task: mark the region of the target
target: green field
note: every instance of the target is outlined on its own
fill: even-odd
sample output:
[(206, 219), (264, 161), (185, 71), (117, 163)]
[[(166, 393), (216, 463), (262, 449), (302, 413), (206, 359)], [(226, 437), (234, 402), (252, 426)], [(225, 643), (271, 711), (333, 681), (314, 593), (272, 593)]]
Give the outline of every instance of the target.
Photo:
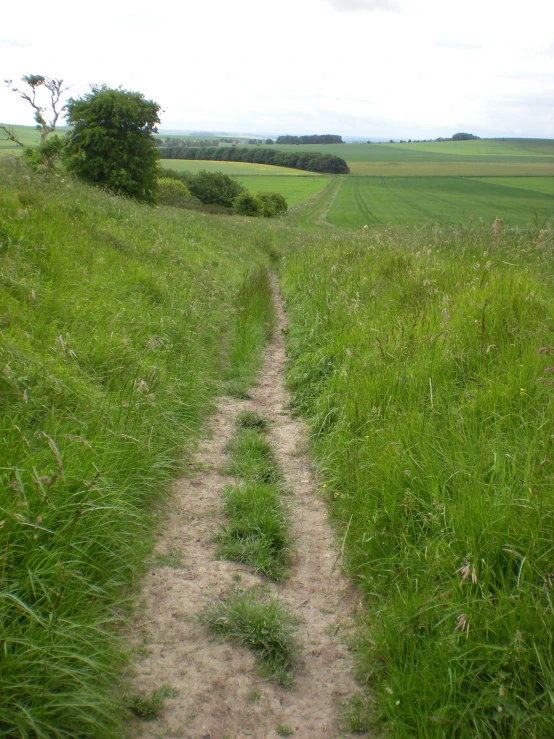
[[(529, 183), (526, 177), (527, 188), (499, 184), (493, 180), (481, 180), (457, 178), (416, 177), (408, 178), (346, 177), (327, 215), (329, 222), (340, 227), (355, 228), (389, 223), (411, 225), (421, 225), (432, 222), (443, 224), (473, 222), (491, 223), (496, 217), (503, 218), (505, 225), (525, 227), (530, 224), (541, 225), (545, 220), (554, 218), (554, 197), (550, 194), (529, 189)], [(539, 178), (547, 181), (552, 178)], [(551, 186), (544, 183), (543, 188)]]
[(235, 178), (251, 192), (268, 191), (277, 192), (285, 197), (289, 207), (297, 204), (321, 190), (329, 180), (329, 177), (319, 176), (287, 176), (278, 175), (273, 177), (261, 175), (243, 175)]
[(479, 178), (478, 181), (510, 187), (527, 190), (538, 193), (550, 195), (554, 195), (554, 177), (510, 177), (502, 178), (498, 177), (496, 178)]
[[(162, 167), (179, 171), (189, 171), (196, 174), (199, 170), (216, 171), (220, 171), (228, 175), (234, 176), (238, 175), (297, 176), (306, 176), (306, 173), (300, 170), (255, 163), (232, 162), (222, 161), (162, 159), (160, 162)], [(310, 176), (317, 177), (318, 175), (310, 173)]]
[(424, 162), (443, 161), (454, 162), (461, 161), (502, 162), (506, 160), (523, 162), (538, 161), (548, 162), (554, 166), (554, 140), (526, 139), (488, 140), (477, 141), (441, 142), (430, 142), (403, 144), (360, 144), (356, 143), (325, 145), (275, 145), (279, 150), (290, 151), (319, 151), (340, 156), (351, 165), (357, 162), (402, 162), (417, 161)]

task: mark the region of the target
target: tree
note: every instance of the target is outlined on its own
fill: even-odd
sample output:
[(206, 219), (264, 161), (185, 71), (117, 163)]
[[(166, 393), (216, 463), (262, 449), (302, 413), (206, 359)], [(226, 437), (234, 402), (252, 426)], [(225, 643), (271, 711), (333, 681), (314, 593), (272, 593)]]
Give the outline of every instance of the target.
[(79, 99), (70, 99), (67, 106), (67, 121), (72, 126), (66, 150), (66, 156), (69, 169), (86, 181), (114, 192), (151, 203), (155, 202), (159, 154), (153, 134), (157, 133), (156, 125), (159, 121), (160, 106), (151, 100), (147, 100), (141, 93), (102, 86), (92, 86), (91, 92)]
[(163, 177), (158, 179), (158, 201), (162, 204), (178, 207), (190, 200), (191, 193), (187, 185), (179, 179), (171, 177)]
[(261, 214), (265, 217), (271, 217), (286, 212), (288, 207), (285, 199), (280, 193), (264, 191), (255, 193), (255, 196), (261, 204)]
[(191, 180), (189, 185), (191, 193), (204, 204), (214, 204), (229, 207), (231, 207), (235, 198), (245, 192), (245, 188), (238, 182), (231, 177), (220, 171), (209, 172), (205, 170), (200, 170)]
[[(40, 143), (43, 144), (50, 133), (54, 131), (60, 116), (66, 110), (67, 106), (61, 104), (63, 95), (69, 88), (63, 86), (63, 80), (40, 75), (22, 76), (22, 80), (30, 89), (26, 91), (12, 86), (12, 80), (4, 80), (5, 84), (14, 92), (19, 93), (20, 97), (28, 102), (35, 111), (34, 115), (40, 135)], [(41, 87), (47, 90), (50, 96), (50, 121), (46, 119), (47, 106), (39, 105), (37, 97)], [(8, 138), (23, 147), (21, 142), (2, 125), (2, 130), (8, 134)]]
[(453, 135), (452, 138), (453, 141), (464, 140), (477, 140), (480, 138), (479, 137), (473, 134), (464, 132), (460, 132)]
[(262, 212), (262, 204), (256, 196), (249, 192), (245, 192), (234, 198), (234, 210), (237, 214), (254, 217), (259, 216)]

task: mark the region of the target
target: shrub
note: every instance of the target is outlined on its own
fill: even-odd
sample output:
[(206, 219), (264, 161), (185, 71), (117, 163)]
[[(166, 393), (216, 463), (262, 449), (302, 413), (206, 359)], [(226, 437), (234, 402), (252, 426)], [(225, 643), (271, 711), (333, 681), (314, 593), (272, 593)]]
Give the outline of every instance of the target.
[(224, 174), (220, 171), (210, 172), (201, 169), (194, 177), (190, 179), (190, 189), (192, 194), (205, 204), (215, 204), (228, 207), (233, 206), (233, 201), (240, 195), (245, 192), (245, 188), (230, 176)]
[(187, 185), (179, 179), (163, 177), (157, 180), (158, 188), (158, 199), (161, 204), (175, 206), (181, 205), (189, 199), (191, 195), (190, 191)]
[(234, 205), (234, 210), (237, 214), (255, 217), (263, 214), (263, 206), (261, 200), (256, 196), (248, 192), (244, 192), (235, 198), (233, 205)]
[(33, 171), (40, 172), (49, 172), (55, 169), (56, 164), (65, 144), (64, 140), (59, 135), (53, 135), (37, 146), (27, 146), (24, 148), (23, 155), (25, 162), (30, 166)]
[(276, 192), (259, 192), (254, 196), (261, 202), (261, 214), (265, 217), (271, 217), (286, 212), (288, 208), (285, 198), (280, 194)]

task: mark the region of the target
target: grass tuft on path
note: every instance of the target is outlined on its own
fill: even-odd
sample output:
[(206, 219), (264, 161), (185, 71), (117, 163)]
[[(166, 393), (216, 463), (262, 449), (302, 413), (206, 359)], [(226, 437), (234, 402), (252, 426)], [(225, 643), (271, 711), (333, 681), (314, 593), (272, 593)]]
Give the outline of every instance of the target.
[(228, 639), (249, 649), (256, 654), (262, 675), (285, 687), (290, 687), (294, 680), (294, 673), (297, 663), (299, 648), (294, 638), (295, 626), (298, 622), (288, 613), (283, 604), (258, 588), (253, 588), (245, 591), (234, 590), (226, 601), (217, 602), (199, 616), (199, 620), (208, 626), (213, 634), (222, 639)]
[(237, 486), (227, 486), (223, 492), (223, 511), (230, 523), (222, 525), (216, 537), (219, 556), (251, 565), (258, 572), (273, 580), (279, 581), (287, 577), (290, 561), (291, 541), (289, 532), (290, 516), (283, 498), (284, 493), (282, 476), (272, 448), (266, 437), (268, 421), (254, 412), (246, 411), (238, 415), (235, 433), (228, 446), (231, 456), (228, 473), (243, 478), (244, 482)]

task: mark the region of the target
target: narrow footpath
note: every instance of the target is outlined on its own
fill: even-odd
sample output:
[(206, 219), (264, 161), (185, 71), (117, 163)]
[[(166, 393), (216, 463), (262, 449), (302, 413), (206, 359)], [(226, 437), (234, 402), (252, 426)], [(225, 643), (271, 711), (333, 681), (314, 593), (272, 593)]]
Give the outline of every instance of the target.
[[(356, 591), (340, 576), (340, 552), (326, 518), (325, 504), (317, 492), (320, 487), (307, 456), (307, 431), (302, 421), (291, 417), (287, 409), (289, 398), (284, 385), (285, 351), (283, 333), (286, 319), (276, 280), (272, 280), (278, 319), (274, 339), (266, 348), (262, 373), (248, 400), (221, 398), (209, 425), (209, 437), (200, 443), (192, 473), (174, 484), (170, 513), (156, 547), (155, 565), (149, 569), (142, 586), (142, 606), (136, 616), (132, 636), (141, 658), (135, 666), (135, 688), (147, 692), (168, 684), (176, 693), (154, 721), (137, 721), (132, 734), (147, 739), (178, 737), (217, 739), (249, 738), (272, 739), (283, 735), (283, 727), (290, 727), (293, 737), (327, 739), (351, 736), (340, 732), (338, 720), (341, 705), (356, 689), (349, 654), (345, 642), (357, 603)], [(220, 510), (222, 488), (237, 481), (221, 473), (228, 459), (225, 448), (234, 431), (235, 418), (243, 410), (252, 410), (269, 420), (269, 438), (277, 456), (290, 494), (286, 499), (291, 508), (295, 549), (290, 578), (281, 584), (269, 584), (245, 565), (215, 558), (214, 534), (223, 520)], [(286, 689), (260, 678), (254, 656), (240, 646), (214, 640), (196, 617), (214, 599), (226, 597), (238, 581), (241, 587), (266, 586), (287, 605), (290, 612), (302, 618), (296, 637), (302, 645), (301, 662), (293, 688)]]

